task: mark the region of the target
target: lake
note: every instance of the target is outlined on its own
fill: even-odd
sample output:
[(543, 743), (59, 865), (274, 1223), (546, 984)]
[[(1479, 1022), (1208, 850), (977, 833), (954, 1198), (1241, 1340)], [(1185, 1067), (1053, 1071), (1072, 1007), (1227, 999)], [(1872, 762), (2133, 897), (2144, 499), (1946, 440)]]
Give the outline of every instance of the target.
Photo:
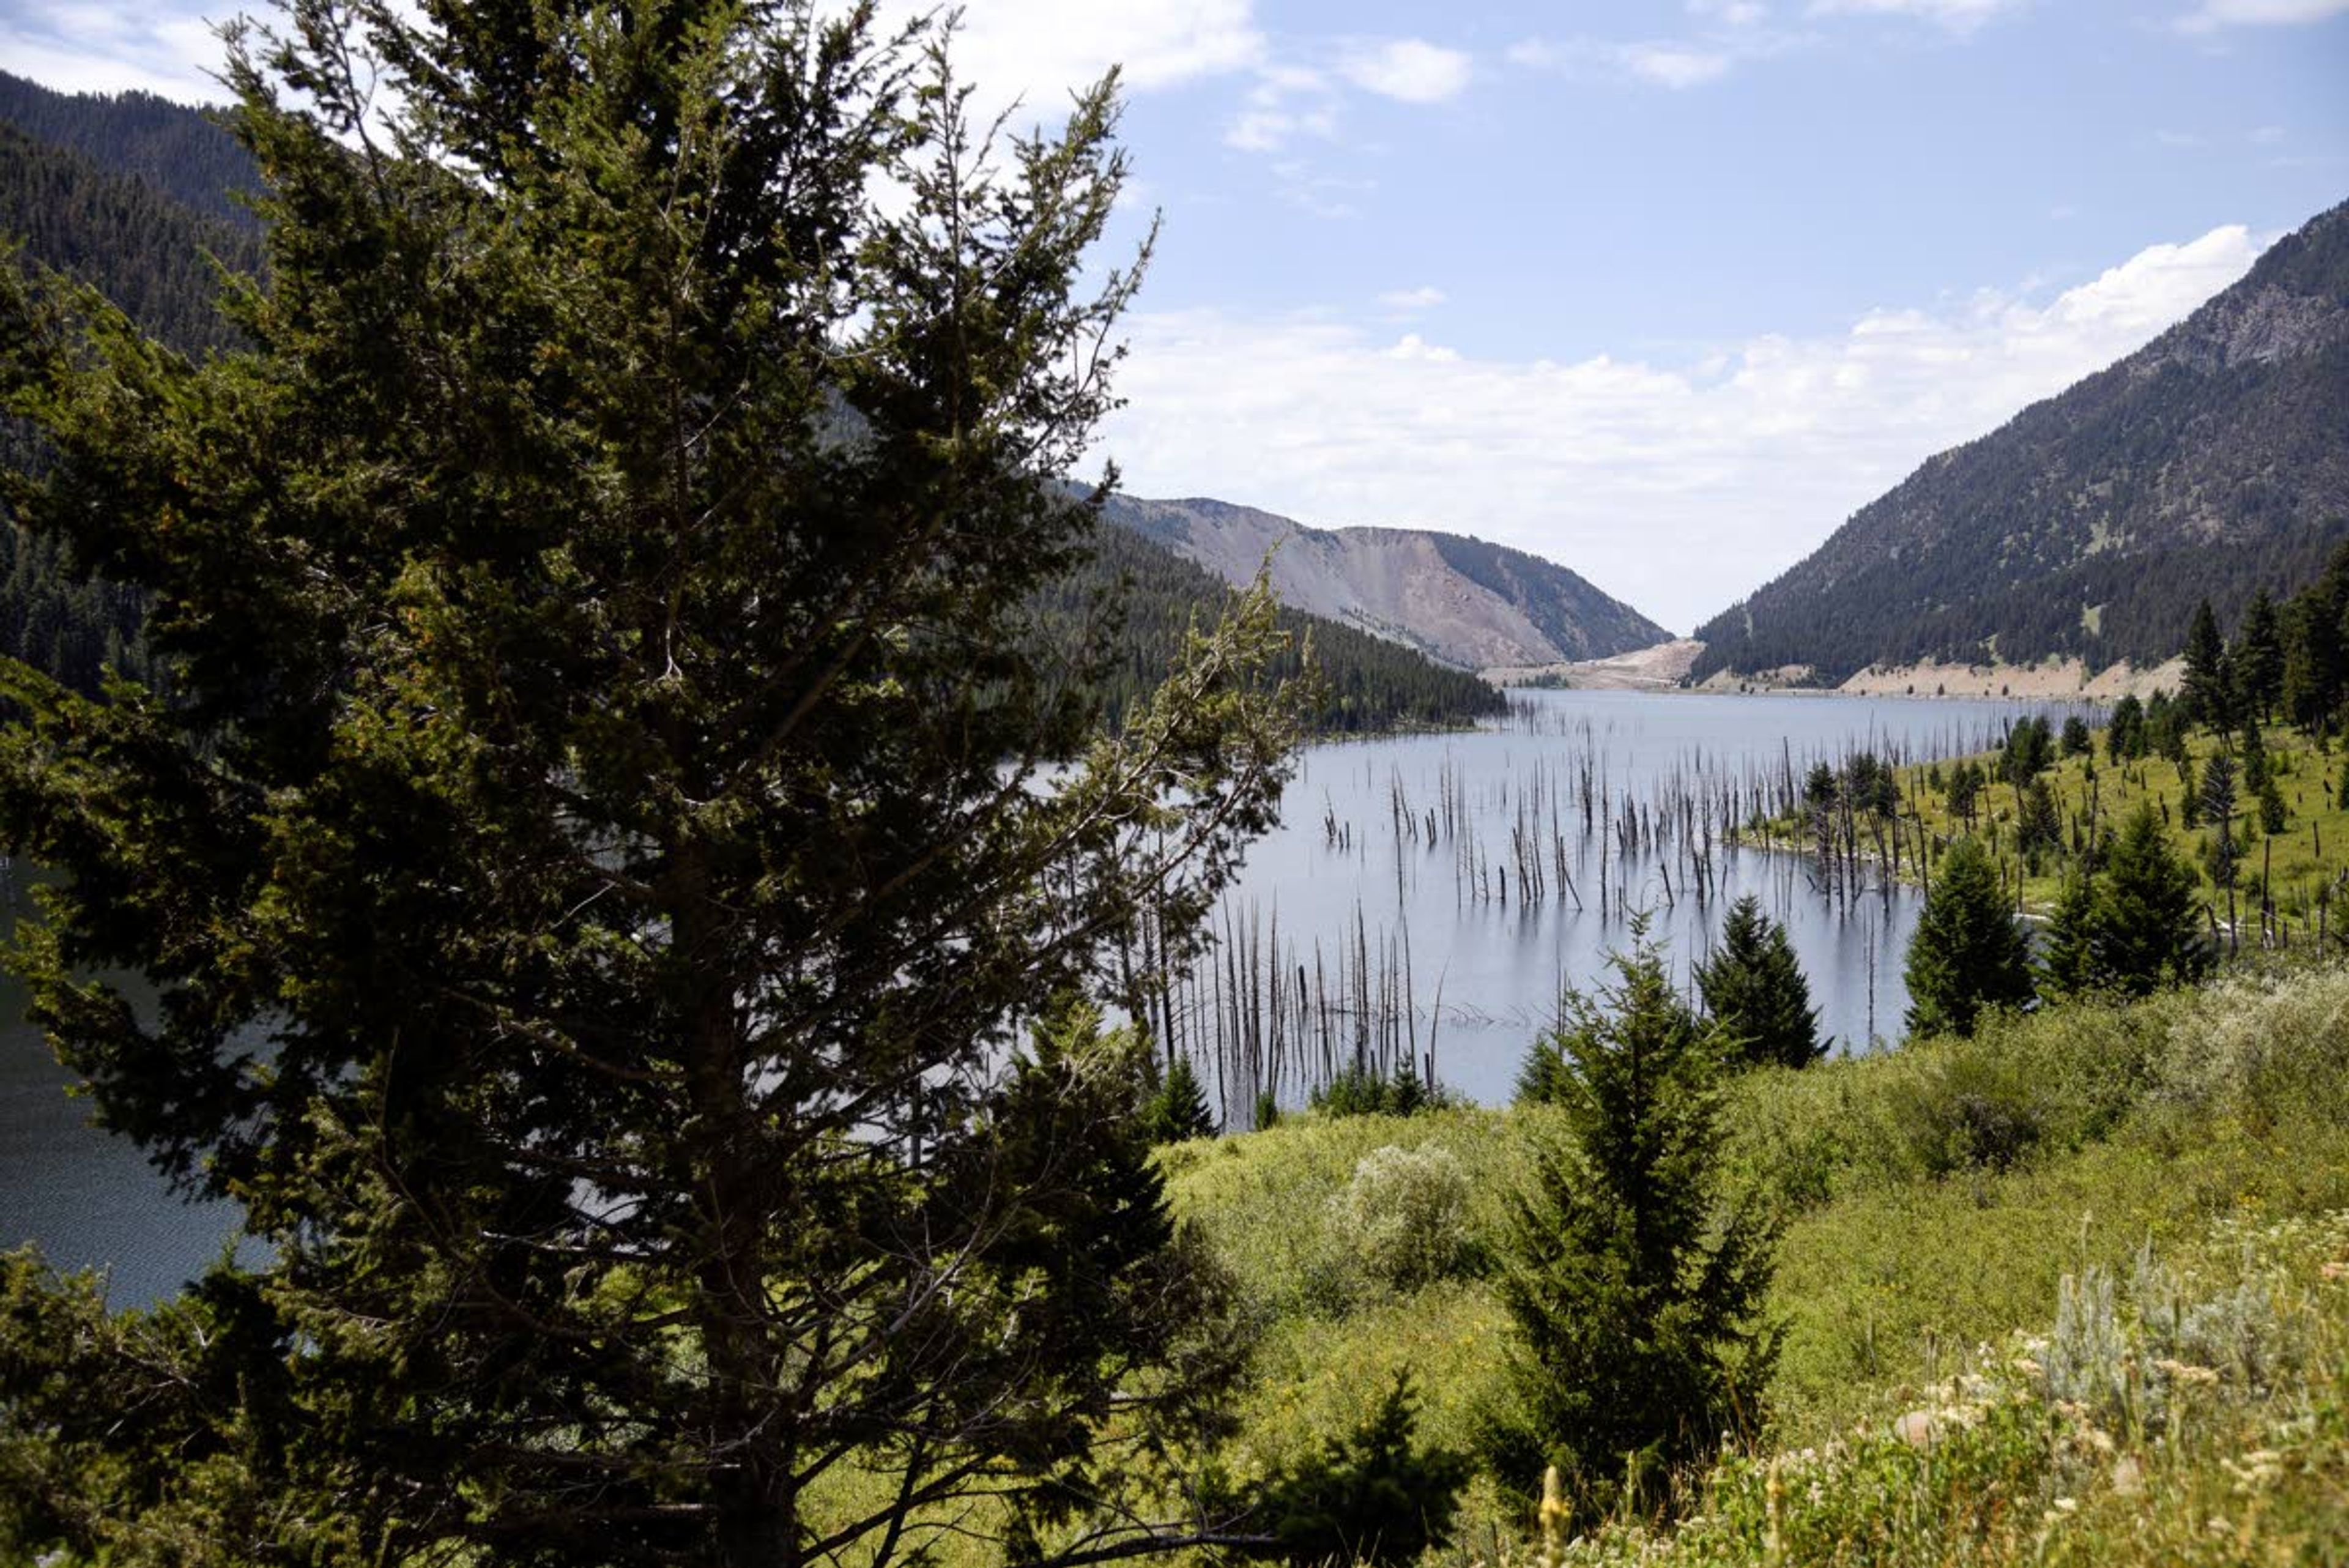
[[(1166, 1003), (1174, 1032), (1243, 1127), (1260, 1086), (1293, 1105), (1357, 1050), (1423, 1063), (1432, 1050), (1440, 1081), (1482, 1102), (1504, 1101), (1528, 1045), (1554, 1019), (1561, 985), (1591, 986), (1643, 909), (1683, 978), (1734, 897), (1751, 890), (1787, 926), (1827, 1033), (1846, 1050), (1898, 1036), (1906, 998), (1899, 973), (1920, 899), (1904, 888), (1837, 898), (1817, 888), (1804, 858), (1723, 844), (1716, 826), (1810, 766), (1862, 749), (1916, 760), (1982, 747), (2020, 715), (2074, 711), (2060, 705), (1926, 700), (1562, 691), (1524, 693), (1510, 721), (1476, 732), (1386, 739), (1310, 748), (1288, 791), (1282, 825), (1256, 846), (1217, 921), (1226, 940), (1211, 968)], [(36, 1240), (60, 1266), (107, 1266), (116, 1304), (140, 1304), (172, 1292), (234, 1235), (233, 1210), (177, 1202), (133, 1147), (96, 1128), (36, 1031), (23, 1023), (24, 987), (0, 980), (0, 1246)], [(26, 905), (13, 881), (7, 890), (11, 918)]]

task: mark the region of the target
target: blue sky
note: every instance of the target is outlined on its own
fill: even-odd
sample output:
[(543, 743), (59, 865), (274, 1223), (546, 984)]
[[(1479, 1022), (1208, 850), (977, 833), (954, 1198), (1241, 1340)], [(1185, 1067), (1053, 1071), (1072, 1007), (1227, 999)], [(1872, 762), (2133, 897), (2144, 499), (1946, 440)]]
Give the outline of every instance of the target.
[[(1102, 442), (1137, 494), (1212, 494), (1324, 524), (1423, 524), (1480, 534), (1553, 556), (1681, 630), (1789, 565), (1920, 461), (2132, 349), (2242, 273), (2264, 244), (2349, 195), (2349, 0), (1701, 0), (1642, 5), (1215, 0), (972, 0), (959, 57), (988, 94), (1044, 109), (1113, 59), (1127, 68), (1132, 236), (1153, 211), (1164, 218), (1157, 260), (1129, 327), (1128, 401)], [(0, 4), (0, 62), (55, 85), (201, 92), (211, 6)]]

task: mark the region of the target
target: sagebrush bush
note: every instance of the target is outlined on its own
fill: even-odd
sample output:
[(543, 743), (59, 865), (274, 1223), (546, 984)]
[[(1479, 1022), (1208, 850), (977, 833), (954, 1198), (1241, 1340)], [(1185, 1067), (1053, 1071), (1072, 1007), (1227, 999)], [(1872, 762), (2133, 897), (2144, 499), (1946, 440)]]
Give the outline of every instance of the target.
[(1428, 1144), (1413, 1149), (1388, 1144), (1361, 1158), (1349, 1185), (1330, 1204), (1329, 1217), (1334, 1252), (1349, 1259), (1366, 1280), (1383, 1288), (1404, 1292), (1465, 1272), (1475, 1251), (1469, 1227), (1470, 1179), (1461, 1161), (1443, 1145)]
[(2191, 1125), (2215, 1113), (2232, 1116), (2259, 1129), (2292, 1117), (2335, 1125), (2349, 1121), (2349, 970), (2327, 968), (2232, 978), (2201, 992), (2172, 1033), (2160, 1069), (2158, 1098), (2173, 1121)]

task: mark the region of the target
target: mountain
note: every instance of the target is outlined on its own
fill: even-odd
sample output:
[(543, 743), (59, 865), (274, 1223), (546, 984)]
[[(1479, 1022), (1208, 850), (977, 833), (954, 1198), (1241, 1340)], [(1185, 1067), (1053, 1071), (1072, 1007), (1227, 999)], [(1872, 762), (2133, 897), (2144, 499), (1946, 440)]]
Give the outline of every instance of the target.
[(1459, 667), (1534, 666), (1609, 656), (1666, 641), (1671, 634), (1566, 568), (1523, 552), (1461, 535), (1421, 530), (1357, 527), (1319, 531), (1268, 512), (1206, 499), (1156, 501), (1112, 496), (1105, 514), (1234, 584), (1248, 584), (1271, 552), (1273, 588), (1282, 603), (1404, 643)]
[(251, 157), (213, 113), (189, 108), (149, 93), (136, 91), (109, 95), (62, 93), (0, 70), (0, 119), (39, 142), (78, 155), (108, 172), (134, 179), (198, 215), (257, 233), (258, 222), (236, 197), (258, 189), (258, 173)]
[[(250, 175), (251, 162), (220, 126), (202, 114), (142, 94), (119, 98), (67, 97), (0, 73), (0, 235), (21, 244), (23, 260), (68, 275), (95, 286), (145, 330), (183, 352), (194, 354), (233, 347), (236, 333), (213, 310), (219, 279), (210, 256), (240, 272), (261, 266), (261, 243), (248, 214), (218, 200), (191, 204), (181, 197), (195, 170), (204, 181)], [(0, 652), (25, 659), (81, 690), (95, 691), (105, 665), (147, 674), (140, 638), (144, 610), (136, 594), (85, 579), (62, 559), (57, 543), (0, 526)], [(38, 468), (43, 457), (23, 426), (0, 421), (0, 465)]]
[(2091, 668), (2158, 662), (2178, 652), (2197, 603), (2207, 597), (2227, 626), (2261, 587), (2280, 599), (2317, 576), (2333, 545), (2349, 535), (2349, 202), (2274, 244), (2243, 277), (2140, 351), (2023, 412), (1993, 433), (1930, 459), (1896, 488), (1855, 514), (1811, 556), (1696, 631), (1707, 646), (1692, 676), (1808, 665), (1821, 683), (1837, 684), (1863, 668), (1920, 661), (2030, 663), (2052, 656), (2077, 657)]
[[(1164, 545), (1124, 526), (1102, 526), (1092, 560), (1039, 595), (1033, 608), (1045, 649), (1074, 651), (1095, 639), (1094, 609), (1103, 594), (1114, 594), (1121, 611), (1112, 669), (1100, 685), (1109, 722), (1162, 681), (1194, 620), (1209, 620), (1237, 597), (1233, 587)], [(1455, 727), (1507, 711), (1506, 694), (1474, 673), (1436, 663), (1412, 648), (1285, 606), (1278, 618), (1291, 643), (1268, 675), (1276, 680), (1297, 673), (1309, 641), (1325, 693), (1312, 726), (1325, 735)]]

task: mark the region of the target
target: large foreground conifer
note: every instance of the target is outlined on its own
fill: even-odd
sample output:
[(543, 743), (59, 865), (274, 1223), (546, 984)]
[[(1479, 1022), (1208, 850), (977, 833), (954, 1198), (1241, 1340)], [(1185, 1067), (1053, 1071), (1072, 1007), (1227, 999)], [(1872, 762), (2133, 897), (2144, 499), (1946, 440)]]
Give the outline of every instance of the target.
[[(233, 306), (250, 349), (191, 364), (53, 278), (0, 284), (0, 392), (57, 456), (47, 481), (8, 478), (11, 518), (151, 599), (168, 693), (119, 683), (94, 701), (8, 667), (0, 798), (8, 849), (69, 874), (16, 958), (60, 1054), (93, 1084), (98, 1110), (192, 1190), (240, 1199), (268, 1262), (217, 1277), (99, 1380), (83, 1299), (16, 1294), (0, 1402), (8, 1547), (142, 1561), (758, 1564), (901, 1561), (952, 1532), (1009, 1532), (1030, 1560), (1113, 1558), (1222, 1527), (1130, 1490), (1197, 1419), (1226, 1362), (1215, 1282), (1174, 1234), (1133, 1124), (1132, 1055), (1071, 1047), (1013, 1067), (1024, 1010), (1105, 984), (1123, 935), (1145, 906), (1176, 948), (1275, 805), (1292, 722), (1250, 673), (1273, 637), (1265, 602), (1195, 645), (1161, 698), (1095, 743), (1079, 676), (1034, 657), (1022, 607), (1086, 547), (1095, 509), (1059, 487), (1109, 402), (1110, 331), (1134, 275), (1082, 271), (1121, 182), (1111, 83), (1079, 99), (1061, 134), (1003, 151), (973, 130), (940, 53), (799, 0), (493, 5), (295, 3), (282, 35), (245, 34), (231, 57), (241, 132), (266, 173), (270, 277)], [(79, 1423), (50, 1396), (85, 1376), (124, 1407)], [(164, 1004), (148, 1016), (96, 973), (151, 975)]]

